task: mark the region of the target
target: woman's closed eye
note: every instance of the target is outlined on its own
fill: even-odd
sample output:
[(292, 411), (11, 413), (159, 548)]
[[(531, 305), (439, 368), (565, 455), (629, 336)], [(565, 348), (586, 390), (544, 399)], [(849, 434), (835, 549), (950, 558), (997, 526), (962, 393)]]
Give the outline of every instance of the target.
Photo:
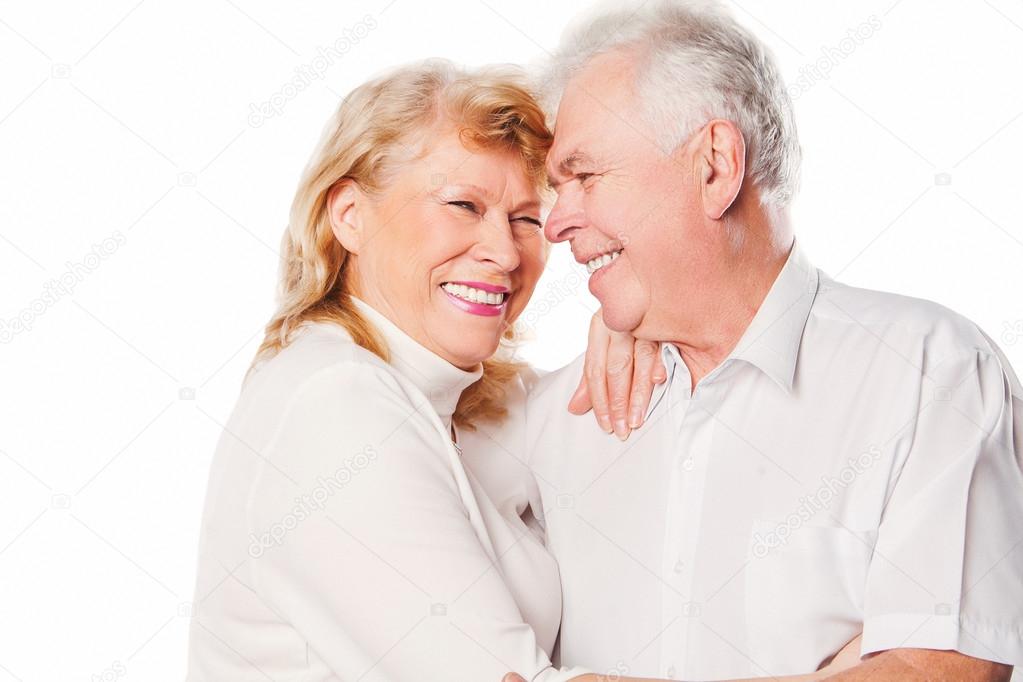
[[(540, 220), (531, 216), (519, 216), (508, 219), (517, 233), (521, 233), (530, 234), (542, 230), (543, 226)], [(477, 215), (482, 215), (480, 209), (474, 202), (466, 200), (457, 200), (445, 202), (449, 205), (456, 206)]]
[(532, 225), (541, 230), (543, 226), (539, 219), (528, 216), (519, 216), (521, 217), (512, 218), (510, 222), (516, 222), (525, 223), (529, 225)]
[(513, 234), (515, 239), (522, 240), (531, 240), (542, 233), (543, 227), (539, 219), (529, 216), (520, 216), (510, 219)]
[(475, 203), (470, 201), (466, 201), (456, 200), (458, 201), (453, 201), (445, 202), (449, 205), (457, 206), (470, 211), (474, 213), (479, 214), (479, 210)]

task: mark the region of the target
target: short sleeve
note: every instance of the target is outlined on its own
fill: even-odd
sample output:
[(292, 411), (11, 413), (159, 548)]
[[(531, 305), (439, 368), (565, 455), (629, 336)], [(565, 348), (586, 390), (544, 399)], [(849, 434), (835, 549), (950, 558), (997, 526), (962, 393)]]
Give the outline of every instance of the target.
[(262, 550), (252, 562), (252, 581), (259, 596), (280, 619), (296, 629), (337, 678), (376, 681), (435, 680), (498, 681), (510, 669), (542, 682), (558, 682), (584, 672), (554, 670), (516, 606), (470, 520), (465, 501), (466, 493), (440, 434), (424, 413), (430, 405), (419, 405), (386, 370), (364, 363), (346, 362), (320, 370), (297, 389), (267, 450), (248, 504), (248, 529)]
[(919, 413), (904, 442), (907, 450), (882, 516), (865, 590), (863, 654), (894, 648), (924, 648), (952, 650), (987, 660), (1023, 666), (1023, 473), (1021, 463), (1021, 401), (1018, 381), (999, 355), (978, 351), (963, 354), (928, 371), (922, 383)]

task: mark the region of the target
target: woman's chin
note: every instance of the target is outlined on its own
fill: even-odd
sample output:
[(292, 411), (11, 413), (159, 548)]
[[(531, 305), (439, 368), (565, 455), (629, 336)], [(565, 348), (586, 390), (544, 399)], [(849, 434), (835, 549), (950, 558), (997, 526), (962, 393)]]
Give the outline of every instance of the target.
[(491, 358), (497, 350), (499, 343), (499, 337), (479, 339), (473, 344), (473, 339), (461, 338), (454, 340), (445, 349), (445, 354), (449, 362), (463, 369), (473, 369), (481, 362)]

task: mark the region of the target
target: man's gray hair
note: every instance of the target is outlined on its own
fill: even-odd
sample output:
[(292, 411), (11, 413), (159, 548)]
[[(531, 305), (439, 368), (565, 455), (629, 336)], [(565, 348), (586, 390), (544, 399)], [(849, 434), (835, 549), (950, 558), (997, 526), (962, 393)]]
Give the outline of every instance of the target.
[(536, 83), (539, 99), (552, 119), (567, 83), (593, 58), (619, 49), (636, 56), (636, 87), (645, 119), (658, 133), (656, 142), (662, 150), (673, 150), (710, 119), (724, 118), (737, 124), (746, 142), (746, 176), (760, 188), (763, 204), (787, 206), (798, 188), (801, 156), (790, 97), (772, 55), (764, 44), (741, 25), (716, 1), (672, 0), (618, 1), (613, 8), (601, 7), (567, 27), (558, 49), (542, 69)]

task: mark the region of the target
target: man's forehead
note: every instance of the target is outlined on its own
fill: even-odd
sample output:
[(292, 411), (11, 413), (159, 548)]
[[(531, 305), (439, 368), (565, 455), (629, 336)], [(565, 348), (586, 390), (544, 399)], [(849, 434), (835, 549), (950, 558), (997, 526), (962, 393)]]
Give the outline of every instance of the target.
[(575, 116), (562, 116), (563, 111), (559, 110), (558, 118), (555, 125), (553, 142), (547, 157), (548, 170), (562, 174), (568, 174), (576, 167), (584, 163), (591, 162), (597, 153), (592, 136), (592, 130), (599, 130), (599, 125), (594, 126), (588, 123), (584, 112), (582, 118)]
[(564, 162), (579, 163), (592, 160), (601, 155), (600, 148), (609, 141), (607, 137), (617, 135), (623, 126), (632, 127), (629, 120), (635, 117), (636, 110), (632, 88), (624, 84), (616, 83), (589, 84), (577, 78), (569, 84), (560, 103), (555, 123), (553, 144), (548, 157), (549, 166), (560, 165)]

